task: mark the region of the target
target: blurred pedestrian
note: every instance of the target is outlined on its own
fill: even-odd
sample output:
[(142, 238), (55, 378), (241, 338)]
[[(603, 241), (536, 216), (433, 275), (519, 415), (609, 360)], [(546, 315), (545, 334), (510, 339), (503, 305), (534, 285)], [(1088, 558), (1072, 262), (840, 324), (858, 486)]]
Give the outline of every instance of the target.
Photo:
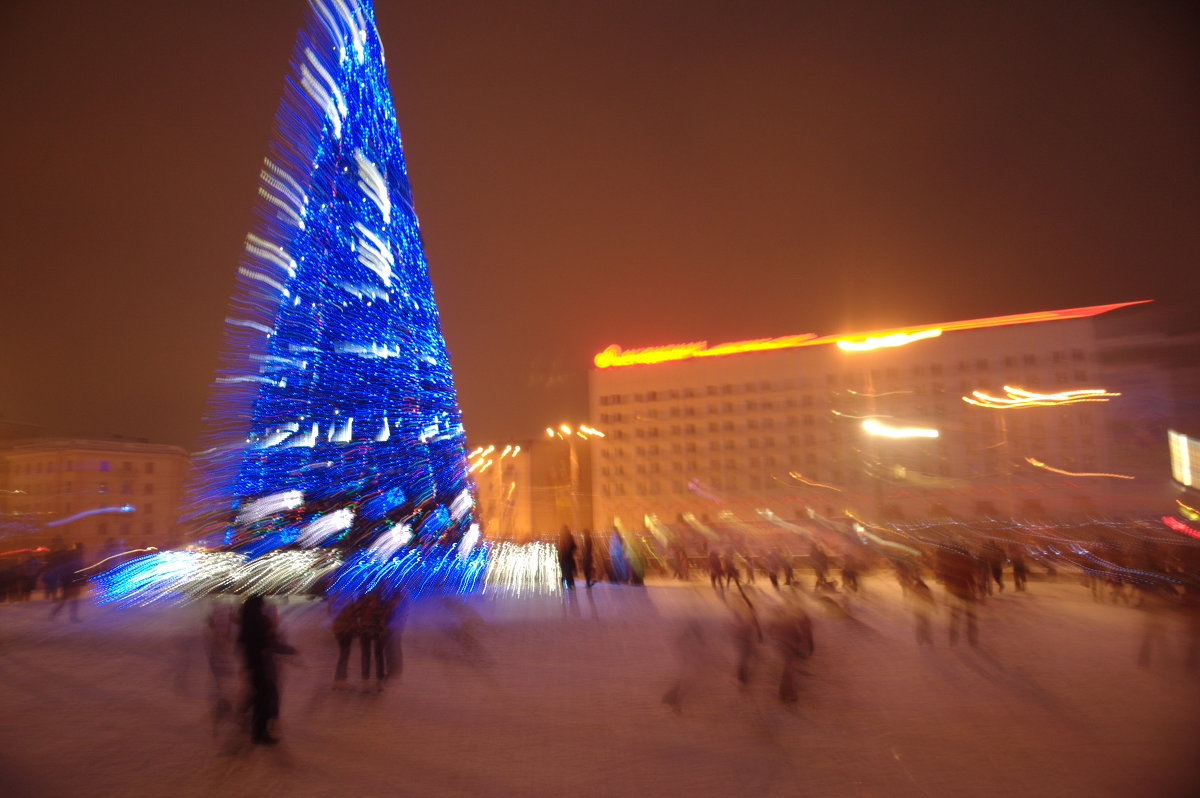
[(706, 636), (700, 622), (693, 619), (687, 621), (675, 641), (674, 647), (679, 665), (678, 674), (673, 684), (662, 697), (662, 701), (666, 704), (677, 714), (682, 713), (684, 699), (695, 690), (701, 679), (708, 657)]
[(732, 550), (728, 550), (722, 559), (722, 568), (725, 579), (725, 586), (727, 587), (735, 581), (740, 589), (742, 583), (738, 566), (735, 556)]
[[(989, 576), (995, 583), (998, 591), (1003, 592), (1004, 588), (1003, 577), (1003, 568), (1006, 557), (1005, 553), (997, 541), (990, 539), (984, 543), (981, 558), (986, 570), (984, 576), (985, 583)], [(988, 583), (988, 593), (991, 593), (990, 583)]]
[(809, 558), (815, 575), (814, 592), (820, 592), (824, 590), (834, 590), (835, 586), (827, 579), (829, 560), (828, 555), (817, 542), (813, 541), (810, 547)]
[(786, 602), (772, 614), (769, 624), (769, 633), (782, 658), (782, 669), (779, 688), (779, 699), (785, 703), (795, 703), (799, 697), (799, 677), (801, 664), (812, 656), (815, 647), (811, 620), (799, 602), (794, 598)]
[(979, 598), (979, 565), (961, 544), (951, 544), (940, 547), (937, 557), (937, 573), (944, 586), (948, 596), (949, 620), (948, 634), (951, 645), (958, 641), (960, 626), (965, 626), (967, 640), (973, 647), (978, 644), (978, 623), (976, 613), (976, 604)]
[(222, 598), (215, 598), (205, 621), (204, 636), (204, 645), (212, 679), (212, 699), (214, 728), (223, 721), (233, 717), (233, 681), (236, 670), (236, 652), (238, 632), (237, 612), (233, 604)]
[(841, 570), (842, 576), (842, 581), (847, 591), (857, 593), (859, 586), (859, 577), (862, 567), (860, 562), (855, 555), (849, 553), (844, 556)]
[(739, 586), (738, 595), (732, 596), (731, 609), (733, 616), (732, 630), (736, 660), (735, 674), (738, 682), (744, 686), (750, 682), (752, 664), (757, 657), (758, 647), (765, 639), (755, 606), (745, 591)]
[(769, 580), (774, 588), (778, 589), (779, 585), (779, 575), (782, 568), (781, 558), (777, 549), (772, 548), (767, 551), (763, 558), (763, 569)]
[(345, 686), (347, 677), (348, 664), (354, 641), (361, 638), (360, 614), (361, 597), (357, 597), (343, 605), (334, 618), (332, 626), (332, 632), (338, 647), (338, 659), (335, 667), (334, 686), (337, 689)]
[(573, 590), (576, 570), (575, 556), (577, 545), (574, 537), (567, 526), (563, 526), (557, 545), (557, 554), (561, 581), (568, 590)]
[(710, 576), (710, 580), (713, 587), (719, 593), (723, 593), (724, 569), (720, 554), (715, 549), (711, 549), (708, 555), (708, 568)]
[(593, 558), (594, 560), (594, 542), (590, 529), (584, 529), (582, 535), (582, 544), (580, 556), (580, 563), (582, 574), (585, 580), (585, 587), (590, 588), (596, 580), (595, 576)]
[(82, 543), (76, 543), (58, 563), (58, 599), (50, 614), (50, 618), (56, 618), (63, 607), (69, 605), (69, 617), (72, 622), (80, 622), (78, 606), (88, 578), (84, 570), (84, 547)]
[(935, 606), (935, 603), (931, 588), (917, 575), (909, 584), (907, 593), (914, 612), (916, 639), (919, 645), (931, 645), (933, 641), (931, 629), (931, 614)]
[[(399, 600), (398, 596), (385, 596), (382, 590), (378, 588), (360, 598), (358, 624), (362, 650), (362, 677), (364, 690), (374, 689), (377, 693), (382, 690), (385, 683), (402, 664), (402, 660), (397, 654), (398, 650), (389, 652), (391, 644), (391, 625)], [(372, 663), (374, 663), (375, 680), (373, 689), (370, 684)]]
[(260, 593), (247, 598), (242, 608), (238, 641), (242, 648), (248, 684), (247, 707), (251, 714), (251, 739), (253, 743), (267, 745), (279, 743), (273, 731), (273, 722), (279, 717), (280, 701), (277, 654), (295, 654), (296, 650), (283, 641), (274, 617), (268, 612), (264, 598)]
[(1028, 570), (1025, 554), (1023, 547), (1017, 544), (1011, 548), (1009, 556), (1012, 566), (1012, 571), (1014, 587), (1016, 591), (1022, 592), (1026, 591), (1026, 585)]

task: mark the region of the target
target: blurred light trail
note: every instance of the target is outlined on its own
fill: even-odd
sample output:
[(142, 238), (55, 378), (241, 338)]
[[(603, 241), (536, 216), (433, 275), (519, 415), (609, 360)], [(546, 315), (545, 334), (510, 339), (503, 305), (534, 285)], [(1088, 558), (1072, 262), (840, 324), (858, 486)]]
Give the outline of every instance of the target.
[(873, 419), (869, 419), (862, 422), (862, 427), (868, 434), (892, 438), (939, 438), (939, 432), (934, 429), (910, 427), (906, 428), (891, 427)]
[(1109, 473), (1087, 472), (1075, 472), (1052, 467), (1036, 459), (1027, 456), (1024, 460), (1034, 466), (1055, 473), (1069, 476), (1088, 477), (1104, 477), (1131, 480), (1136, 478), (1133, 476)]
[(99, 514), (110, 513), (127, 513), (132, 512), (136, 509), (131, 505), (117, 506), (87, 510), (59, 519), (45, 523), (45, 527), (55, 527), (69, 523), (79, 519)]
[(1021, 324), (1091, 317), (1117, 309), (1151, 301), (1136, 301), (1058, 310), (1036, 312), (941, 323), (845, 335), (817, 336), (811, 333), (774, 338), (730, 342), (709, 347), (706, 341), (624, 350), (619, 345), (611, 345), (593, 357), (596, 368), (644, 365), (701, 357), (722, 356), (816, 345), (835, 344), (844, 349), (843, 343), (849, 343), (851, 349), (870, 340), (895, 339), (896, 344), (876, 344), (871, 347), (895, 345), (933, 336), (935, 328), (939, 335), (946, 332)]
[(881, 336), (867, 336), (861, 340), (841, 339), (837, 341), (837, 347), (845, 351), (868, 351), (881, 348), (902, 346), (920, 340), (939, 336), (943, 333), (941, 328), (933, 328), (909, 333), (899, 332)]
[(833, 485), (810, 480), (805, 478), (798, 472), (794, 471), (790, 471), (789, 474), (792, 478), (806, 485), (813, 487), (824, 488), (842, 492), (842, 489)]
[(961, 400), (976, 406), (998, 409), (1006, 409), (1039, 406), (1053, 406), (1089, 402), (1107, 402), (1111, 398), (1120, 396), (1122, 394), (1101, 389), (1082, 389), (1045, 394), (1028, 391), (1024, 389), (1006, 385), (1002, 387), (1008, 396), (1002, 397), (995, 397), (980, 391), (973, 391), (970, 397), (964, 395)]

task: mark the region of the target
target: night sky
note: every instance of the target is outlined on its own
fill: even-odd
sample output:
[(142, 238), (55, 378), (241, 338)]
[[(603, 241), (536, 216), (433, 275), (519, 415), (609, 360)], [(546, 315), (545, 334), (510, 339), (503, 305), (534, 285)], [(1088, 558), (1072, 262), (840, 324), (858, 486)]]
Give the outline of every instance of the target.
[[(375, 0), (417, 208), (470, 439), (479, 442), (532, 435), (548, 424), (583, 418), (591, 356), (604, 347), (839, 332), (1140, 299), (1195, 303), (1200, 261), (1200, 48), (1187, 4), (1045, 0), (1006, 3), (599, 0), (516, 1)], [(0, 419), (41, 424), (52, 433), (127, 435), (192, 447), (217, 360), (224, 317), (295, 35), (305, 10), (303, 0), (4, 0), (0, 5), (0, 186)]]

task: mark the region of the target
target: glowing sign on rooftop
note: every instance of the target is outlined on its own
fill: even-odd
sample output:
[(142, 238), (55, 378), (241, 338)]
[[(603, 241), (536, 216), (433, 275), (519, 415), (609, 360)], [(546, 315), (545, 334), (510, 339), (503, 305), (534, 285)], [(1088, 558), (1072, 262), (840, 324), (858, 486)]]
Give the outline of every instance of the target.
[(1120, 308), (1150, 301), (1137, 301), (958, 321), (845, 335), (818, 336), (814, 333), (722, 343), (711, 347), (704, 341), (626, 350), (617, 345), (611, 345), (595, 356), (594, 363), (600, 369), (622, 366), (643, 365), (686, 360), (701, 357), (713, 357), (827, 344), (835, 344), (845, 352), (867, 351), (883, 347), (893, 347), (939, 336), (947, 332), (1039, 322), (1087, 318)]
[(840, 339), (836, 342), (838, 347), (845, 351), (866, 351), (881, 348), (901, 346), (922, 339), (941, 336), (942, 332), (940, 327), (908, 333), (900, 332), (882, 336), (868, 336), (860, 341), (848, 339)]

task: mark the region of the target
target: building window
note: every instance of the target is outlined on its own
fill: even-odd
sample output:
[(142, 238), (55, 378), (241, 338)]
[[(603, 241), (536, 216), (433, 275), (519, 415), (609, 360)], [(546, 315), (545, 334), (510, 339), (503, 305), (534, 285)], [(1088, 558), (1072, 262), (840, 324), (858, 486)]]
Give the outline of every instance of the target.
[(99, 484), (97, 492), (101, 494), (106, 494), (108, 491), (108, 482), (101, 482)]
[(153, 483), (146, 483), (144, 486), (144, 494), (150, 495), (154, 493), (154, 487)]
[(102, 460), (99, 464), (99, 470), (104, 471), (110, 471), (110, 463), (106, 460)]

